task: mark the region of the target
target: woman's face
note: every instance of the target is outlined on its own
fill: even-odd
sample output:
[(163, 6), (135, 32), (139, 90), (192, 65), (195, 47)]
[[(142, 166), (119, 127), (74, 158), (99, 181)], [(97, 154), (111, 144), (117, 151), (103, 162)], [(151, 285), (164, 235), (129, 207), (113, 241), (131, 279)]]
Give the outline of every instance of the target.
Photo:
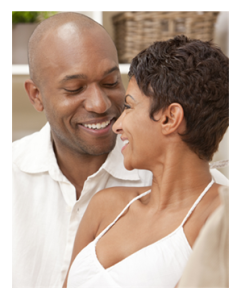
[(125, 99), (125, 108), (121, 115), (113, 125), (113, 131), (118, 134), (120, 134), (124, 145), (121, 151), (124, 156), (124, 164), (127, 170), (131, 170), (135, 168), (138, 169), (144, 169), (151, 170), (153, 165), (155, 164), (156, 159), (160, 154), (160, 148), (161, 132), (159, 123), (152, 120), (149, 115), (151, 101), (150, 98), (143, 94), (139, 88), (134, 77), (132, 77), (127, 88)]

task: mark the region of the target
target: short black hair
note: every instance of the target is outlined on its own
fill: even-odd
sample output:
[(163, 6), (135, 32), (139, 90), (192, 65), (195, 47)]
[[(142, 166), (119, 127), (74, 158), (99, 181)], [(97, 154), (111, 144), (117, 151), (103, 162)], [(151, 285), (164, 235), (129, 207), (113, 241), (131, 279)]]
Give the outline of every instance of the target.
[(165, 41), (155, 42), (149, 47), (141, 52), (132, 60), (129, 73), (128, 74), (130, 78), (134, 76), (141, 91), (147, 96), (151, 97), (152, 101), (150, 112), (150, 118), (154, 120), (154, 113), (162, 109), (166, 108), (172, 103), (178, 103), (183, 107), (186, 124), (186, 130), (181, 136), (183, 141), (202, 159), (210, 161), (217, 150), (220, 142), (229, 125), (229, 60), (220, 49), (211, 42), (206, 42), (195, 39), (189, 39), (183, 35)]

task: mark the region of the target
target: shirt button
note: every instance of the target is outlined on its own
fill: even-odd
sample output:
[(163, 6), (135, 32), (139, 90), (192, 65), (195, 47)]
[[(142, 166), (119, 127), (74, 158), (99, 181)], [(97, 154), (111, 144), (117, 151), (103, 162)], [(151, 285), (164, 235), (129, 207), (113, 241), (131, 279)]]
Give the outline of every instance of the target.
[(67, 212), (71, 212), (70, 213), (72, 212), (72, 207), (71, 206), (67, 206), (66, 208)]

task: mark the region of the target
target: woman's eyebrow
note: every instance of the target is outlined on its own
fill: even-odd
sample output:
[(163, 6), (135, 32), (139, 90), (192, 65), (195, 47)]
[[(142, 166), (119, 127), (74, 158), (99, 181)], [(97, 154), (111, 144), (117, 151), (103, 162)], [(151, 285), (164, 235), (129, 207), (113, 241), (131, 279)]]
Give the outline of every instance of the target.
[(128, 93), (125, 97), (125, 102), (126, 100), (126, 99), (128, 96), (136, 102), (136, 100), (129, 94)]

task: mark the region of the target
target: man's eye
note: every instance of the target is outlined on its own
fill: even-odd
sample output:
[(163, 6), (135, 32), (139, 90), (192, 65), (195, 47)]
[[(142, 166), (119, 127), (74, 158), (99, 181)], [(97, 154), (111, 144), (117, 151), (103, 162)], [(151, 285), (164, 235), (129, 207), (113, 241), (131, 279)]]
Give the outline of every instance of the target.
[(118, 81), (117, 81), (113, 83), (105, 83), (104, 85), (108, 87), (113, 87), (117, 85), (118, 83)]
[(84, 88), (82, 87), (79, 88), (74, 90), (64, 89), (66, 91), (72, 93), (76, 93), (82, 90)]

